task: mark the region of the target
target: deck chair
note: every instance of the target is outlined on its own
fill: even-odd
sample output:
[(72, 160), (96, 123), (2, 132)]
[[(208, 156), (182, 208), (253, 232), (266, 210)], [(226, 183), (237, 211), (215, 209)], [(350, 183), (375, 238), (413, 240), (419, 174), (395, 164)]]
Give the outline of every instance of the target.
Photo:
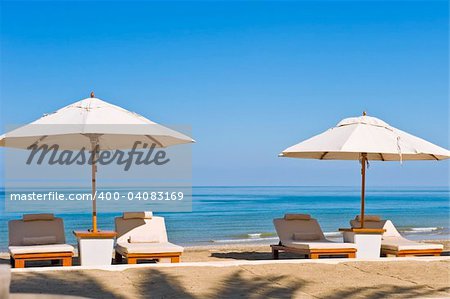
[(274, 259), (278, 259), (280, 251), (288, 252), (292, 253), (305, 255), (312, 259), (316, 259), (323, 255), (344, 255), (350, 258), (354, 258), (357, 250), (355, 244), (349, 243), (341, 243), (333, 242), (325, 238), (322, 230), (316, 219), (307, 214), (287, 214), (282, 218), (278, 218), (273, 220), (274, 225), (280, 241), (278, 245), (271, 245), (273, 257)]
[(74, 247), (70, 245), (66, 244), (63, 220), (60, 218), (55, 218), (53, 214), (25, 214), (22, 219), (16, 220), (12, 220), (8, 222), (9, 236), (9, 251), (11, 259), (11, 265), (16, 268), (21, 268), (25, 267), (25, 261), (36, 260), (62, 260), (62, 266), (71, 266), (74, 253)]
[[(443, 250), (443, 245), (437, 244), (422, 243), (409, 240), (403, 237), (398, 231), (394, 225), (390, 220), (381, 220), (380, 217), (373, 215), (366, 215), (364, 226), (367, 228), (377, 228), (386, 229), (382, 236), (381, 247), (381, 255), (385, 256), (388, 255), (394, 255), (399, 257), (408, 256), (420, 256), (429, 255), (440, 256)], [(358, 215), (355, 219), (350, 221), (350, 225), (353, 227), (360, 227), (361, 223)]]
[(115, 218), (115, 227), (117, 234), (117, 242), (115, 248), (115, 254), (116, 262), (121, 262), (124, 256), (127, 260), (127, 264), (136, 264), (138, 260), (150, 259), (159, 261), (162, 258), (170, 258), (172, 263), (176, 263), (180, 261), (180, 257), (184, 249), (183, 247), (173, 244), (168, 241), (164, 218), (162, 217), (153, 216), (151, 212), (125, 212), (122, 217)]

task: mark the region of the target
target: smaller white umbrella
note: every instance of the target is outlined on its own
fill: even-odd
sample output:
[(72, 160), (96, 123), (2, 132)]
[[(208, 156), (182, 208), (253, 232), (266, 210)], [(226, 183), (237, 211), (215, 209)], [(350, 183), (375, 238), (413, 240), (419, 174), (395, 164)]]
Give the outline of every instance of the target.
[(364, 227), (365, 179), (366, 164), (369, 160), (386, 161), (419, 160), (442, 160), (450, 158), (450, 152), (446, 149), (433, 144), (425, 140), (390, 126), (386, 123), (378, 118), (366, 116), (363, 112), (363, 116), (347, 118), (338, 123), (335, 127), (286, 149), (279, 155), (282, 157), (287, 157), (326, 160), (361, 160), (362, 185), (361, 194), (361, 226)]

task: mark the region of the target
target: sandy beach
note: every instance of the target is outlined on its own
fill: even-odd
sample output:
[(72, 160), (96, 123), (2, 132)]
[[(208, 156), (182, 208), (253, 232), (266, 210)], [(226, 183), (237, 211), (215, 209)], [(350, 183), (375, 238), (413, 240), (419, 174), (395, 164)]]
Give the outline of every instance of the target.
[[(445, 298), (450, 296), (450, 259), (430, 261), (426, 258), (404, 261), (344, 261), (336, 264), (312, 263), (298, 263), (291, 259), (299, 256), (284, 255), (280, 258), (288, 263), (278, 264), (274, 263), (214, 266), (137, 267), (119, 271), (89, 270), (65, 270), (14, 272), (12, 278), (11, 293), (40, 293), (74, 295), (92, 298), (349, 298), (431, 298), (436, 297)], [(268, 245), (229, 245), (219, 246), (189, 247), (182, 257), (182, 262), (228, 261), (245, 261), (271, 260), (270, 251)], [(450, 249), (450, 241), (438, 241), (445, 245), (445, 251)], [(2, 253), (1, 258), (2, 263), (8, 262), (8, 256)]]
[(450, 297), (448, 272), (450, 260), (433, 262), (349, 262), (336, 265), (308, 264), (301, 265), (295, 264), (217, 267), (190, 267), (131, 269), (119, 272), (92, 270), (63, 272), (55, 271), (40, 273), (14, 273), (11, 292), (44, 293), (74, 295), (96, 298), (350, 298), (401, 298)]

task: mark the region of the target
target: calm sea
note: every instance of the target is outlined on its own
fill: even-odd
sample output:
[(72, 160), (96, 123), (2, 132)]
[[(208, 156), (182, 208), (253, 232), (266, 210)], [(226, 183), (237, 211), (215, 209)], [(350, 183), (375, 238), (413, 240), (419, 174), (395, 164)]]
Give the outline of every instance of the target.
[[(280, 217), (287, 213), (308, 213), (317, 218), (327, 236), (339, 239), (338, 228), (349, 226), (348, 222), (358, 213), (360, 205), (359, 188), (355, 187), (193, 187), (193, 211), (188, 213), (156, 213), (165, 217), (169, 238), (172, 242), (182, 245), (205, 245), (235, 243), (268, 242), (276, 242), (277, 240), (272, 222), (273, 218)], [(449, 188), (372, 188), (367, 190), (366, 213), (380, 215), (385, 219), (391, 219), (404, 235), (411, 239), (450, 239), (450, 228)], [(64, 219), (67, 239), (72, 244), (76, 243), (71, 232), (76, 229), (85, 229), (90, 228), (91, 217), (89, 213), (57, 214)], [(8, 241), (7, 222), (11, 219), (16, 219), (21, 215), (4, 212), (4, 192), (0, 196), (0, 251), (6, 251)], [(114, 218), (121, 213), (103, 213), (99, 212), (99, 227), (105, 230), (114, 228)]]

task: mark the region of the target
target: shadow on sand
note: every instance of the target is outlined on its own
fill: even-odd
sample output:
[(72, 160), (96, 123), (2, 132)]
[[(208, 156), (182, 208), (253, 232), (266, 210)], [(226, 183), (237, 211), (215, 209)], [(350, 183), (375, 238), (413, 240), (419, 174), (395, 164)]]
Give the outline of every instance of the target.
[[(372, 299), (385, 298), (393, 298), (391, 297), (400, 298), (424, 298), (435, 297), (437, 294), (441, 299), (442, 294), (448, 293), (450, 291), (450, 287), (444, 287), (437, 289), (433, 289), (426, 285), (403, 286), (383, 285), (374, 287), (356, 288), (354, 289), (337, 291), (326, 296), (325, 297), (329, 299), (356, 298), (368, 298)], [(444, 297), (448, 298), (447, 296)]]
[[(211, 253), (211, 257), (227, 259), (244, 260), (273, 260), (272, 254), (269, 252), (262, 252), (251, 251), (247, 252), (215, 252)], [(289, 253), (280, 253), (279, 259), (306, 259), (307, 257), (306, 255), (302, 255)], [(329, 256), (323, 255), (319, 258), (345, 258), (347, 255), (339, 255)]]
[[(100, 282), (81, 271), (47, 272), (41, 273), (14, 274), (11, 287), (11, 293), (40, 293), (79, 296), (90, 298), (184, 298), (191, 299), (214, 298), (292, 298), (296, 292), (302, 288), (306, 283), (301, 280), (282, 284), (280, 283), (289, 277), (283, 276), (272, 276), (244, 277), (244, 270), (238, 270), (227, 276), (217, 284), (216, 288), (211, 289), (209, 293), (200, 295), (189, 292), (189, 284), (181, 282), (178, 276), (165, 273), (155, 269), (137, 270), (136, 281), (128, 283), (133, 290), (127, 294), (120, 292), (111, 285), (111, 290), (104, 287), (109, 281)], [(120, 276), (126, 276), (131, 274), (120, 272)]]
[(81, 271), (67, 271), (59, 272), (43, 272), (39, 273), (35, 272), (23, 274), (19, 273), (13, 273), (11, 284), (11, 293), (37, 293), (78, 296), (90, 298), (118, 298), (114, 293), (107, 289), (100, 283)]
[[(356, 288), (351, 286), (341, 286), (337, 289), (324, 293), (320, 286), (321, 284), (334, 283), (329, 279), (320, 283), (297, 278), (287, 275), (265, 275), (253, 272), (248, 269), (237, 268), (226, 275), (217, 277), (217, 283), (208, 289), (204, 288), (200, 292), (196, 289), (206, 283), (198, 278), (196, 274), (189, 276), (183, 275), (181, 268), (174, 273), (156, 269), (130, 269), (125, 271), (109, 273), (105, 271), (95, 277), (87, 271), (76, 271), (29, 273), (24, 274), (14, 273), (11, 289), (12, 293), (40, 293), (73, 295), (94, 298), (179, 298), (196, 299), (219, 298), (327, 298), (335, 299), (346, 298), (420, 298), (448, 294), (450, 288), (432, 288), (426, 285), (419, 284), (410, 286), (380, 285)], [(198, 272), (209, 270), (199, 268)], [(116, 283), (120, 281), (122, 285)]]

